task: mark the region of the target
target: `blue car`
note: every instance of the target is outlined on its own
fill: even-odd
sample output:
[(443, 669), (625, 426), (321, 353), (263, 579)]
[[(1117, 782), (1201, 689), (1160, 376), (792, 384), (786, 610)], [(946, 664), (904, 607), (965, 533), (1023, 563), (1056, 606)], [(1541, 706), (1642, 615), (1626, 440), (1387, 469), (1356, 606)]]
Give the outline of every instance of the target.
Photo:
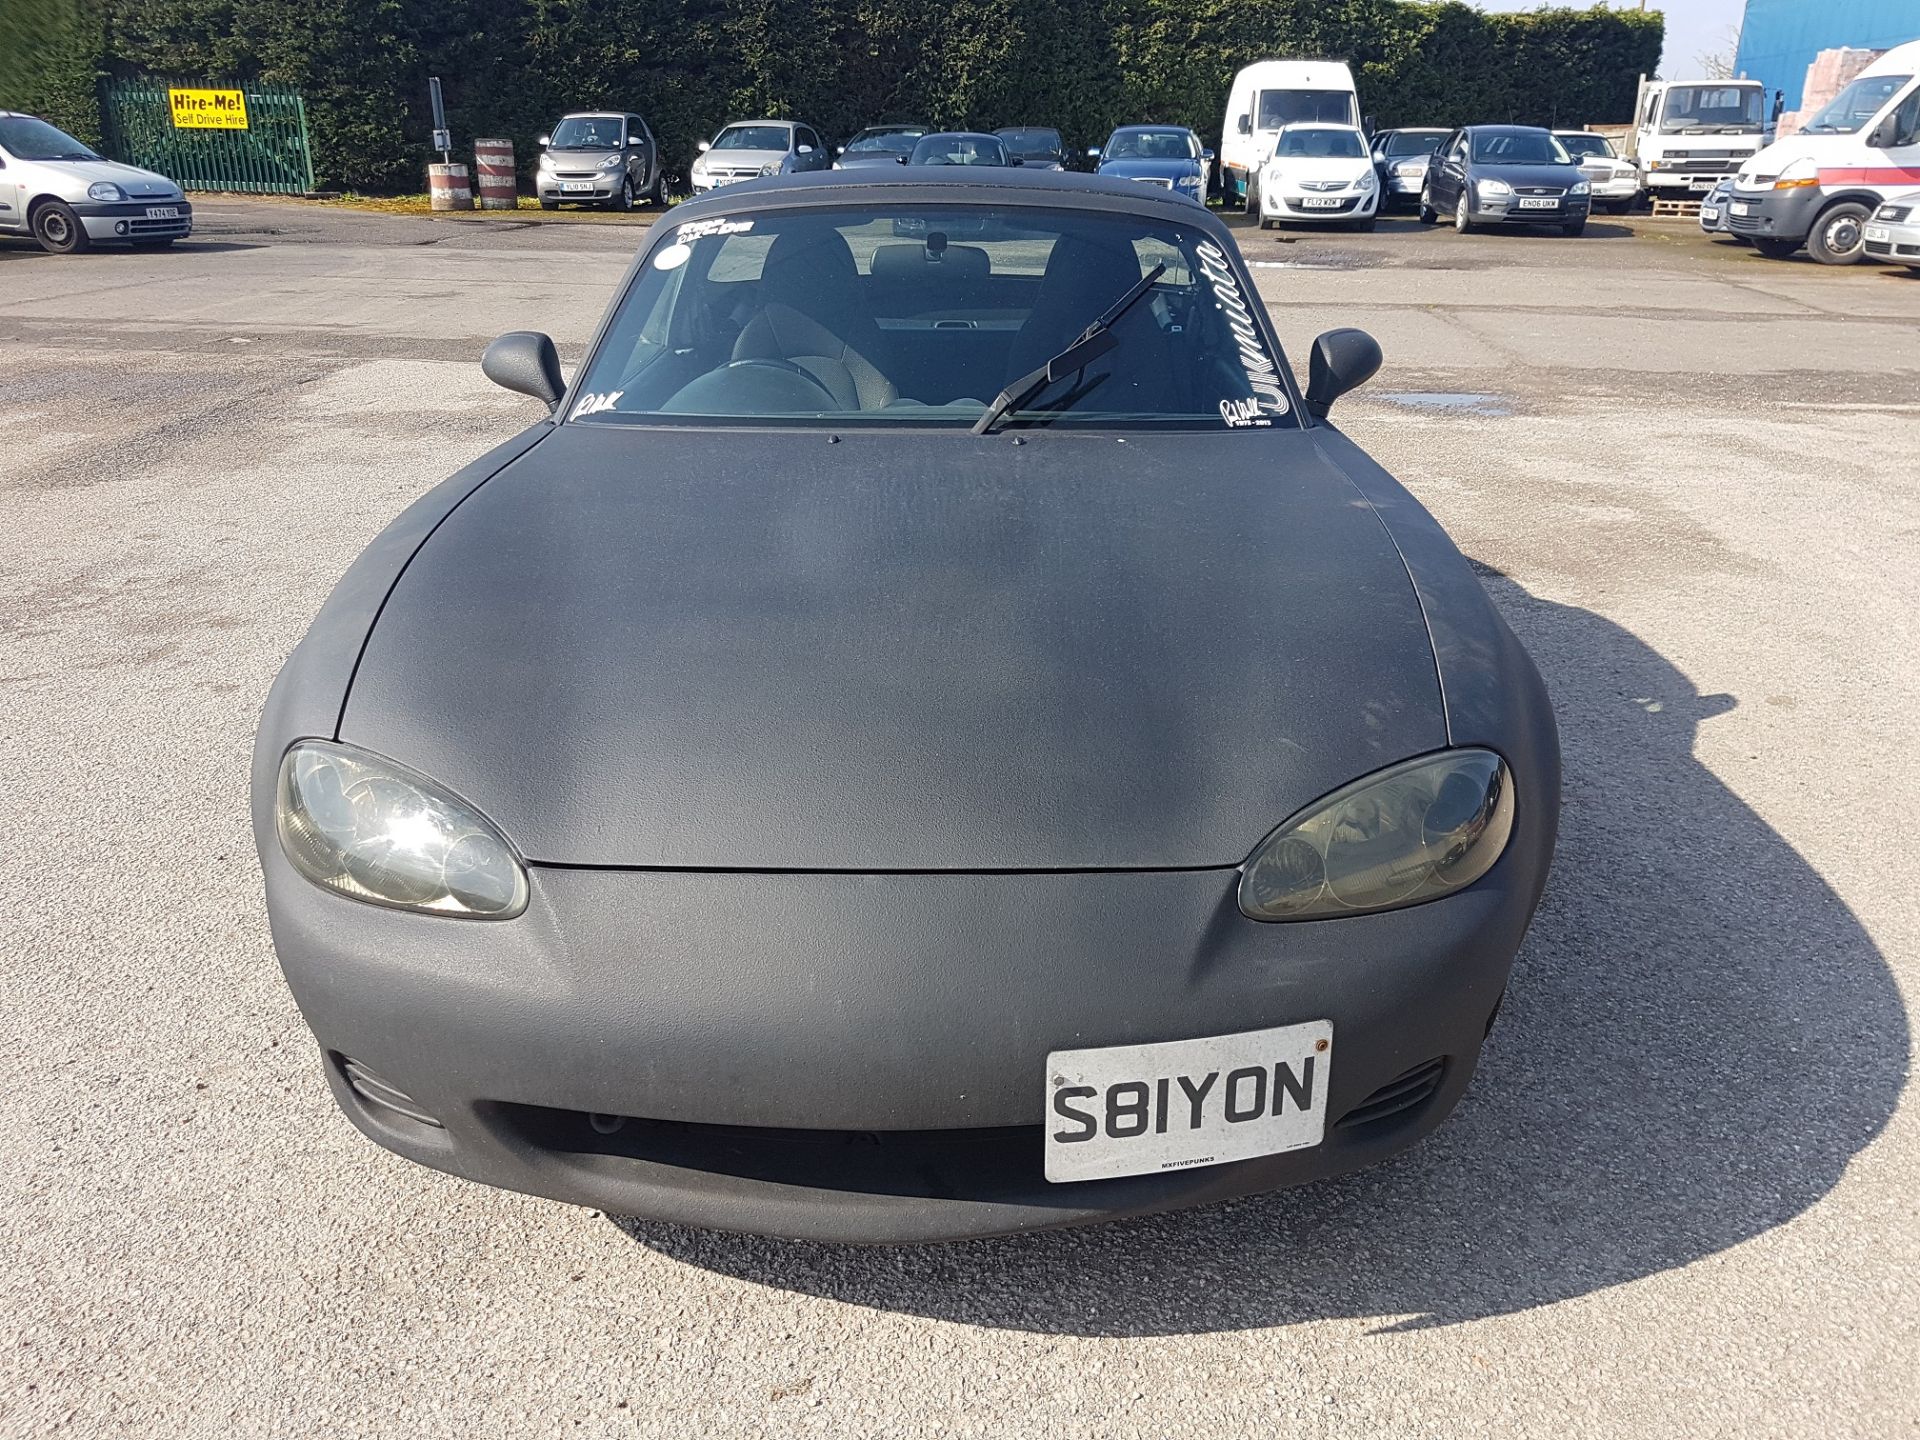
[(1213, 151), (1203, 147), (1197, 135), (1187, 128), (1164, 125), (1140, 125), (1117, 128), (1102, 148), (1089, 150), (1089, 157), (1097, 161), (1097, 174), (1135, 180), (1165, 188), (1203, 205), (1206, 201)]

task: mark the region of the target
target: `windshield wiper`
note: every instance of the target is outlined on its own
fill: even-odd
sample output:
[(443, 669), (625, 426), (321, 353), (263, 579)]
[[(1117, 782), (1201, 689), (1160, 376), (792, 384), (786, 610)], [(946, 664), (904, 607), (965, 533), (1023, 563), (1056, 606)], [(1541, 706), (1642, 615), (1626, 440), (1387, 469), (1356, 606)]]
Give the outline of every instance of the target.
[(1153, 287), (1168, 267), (1161, 261), (1067, 346), (1037, 369), (1005, 387), (972, 428), (973, 435), (987, 435), (1013, 411), (1039, 394), (1046, 387), (1075, 373), (1120, 343), (1110, 328)]

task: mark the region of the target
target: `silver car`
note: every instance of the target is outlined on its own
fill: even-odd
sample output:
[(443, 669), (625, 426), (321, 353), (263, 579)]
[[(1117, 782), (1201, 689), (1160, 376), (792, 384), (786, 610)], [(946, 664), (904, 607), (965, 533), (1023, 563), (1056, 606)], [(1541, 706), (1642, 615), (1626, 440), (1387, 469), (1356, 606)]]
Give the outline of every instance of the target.
[(834, 157), (811, 126), (790, 121), (765, 119), (729, 123), (710, 141), (701, 141), (689, 175), (693, 192), (696, 197), (724, 184), (765, 176), (830, 169)]
[(539, 137), (542, 151), (536, 172), (536, 189), (542, 209), (552, 209), (563, 203), (589, 204), (625, 210), (637, 203), (665, 204), (666, 190), (659, 147), (646, 121), (637, 114), (618, 112), (576, 112), (563, 117), (550, 134)]
[(33, 236), (49, 253), (70, 254), (86, 250), (96, 241), (128, 243), (137, 248), (162, 248), (192, 233), (192, 209), (179, 185), (162, 175), (104, 158), (79, 141), (35, 116), (0, 110), (0, 232)]
[(1920, 190), (1892, 197), (1878, 206), (1870, 219), (1863, 227), (1863, 248), (1867, 257), (1906, 266), (1920, 274)]

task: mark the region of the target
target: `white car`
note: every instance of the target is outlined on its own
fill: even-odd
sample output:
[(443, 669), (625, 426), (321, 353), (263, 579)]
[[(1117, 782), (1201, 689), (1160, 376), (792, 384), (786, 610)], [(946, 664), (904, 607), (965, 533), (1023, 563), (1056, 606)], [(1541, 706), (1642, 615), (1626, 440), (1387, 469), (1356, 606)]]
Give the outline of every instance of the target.
[(1896, 196), (1879, 206), (1863, 228), (1864, 250), (1867, 257), (1907, 266), (1920, 274), (1920, 190)]
[(99, 241), (128, 243), (137, 248), (162, 248), (191, 233), (193, 212), (180, 187), (163, 175), (104, 158), (79, 141), (35, 116), (0, 110), (0, 232), (33, 236), (47, 252), (74, 254)]
[(790, 121), (766, 119), (728, 124), (710, 141), (701, 141), (689, 175), (693, 195), (697, 197), (723, 185), (766, 176), (830, 169), (833, 156), (812, 127)]
[(1359, 128), (1347, 125), (1297, 124), (1284, 127), (1276, 135), (1273, 153), (1262, 167), (1257, 193), (1261, 228), (1266, 229), (1280, 223), (1339, 223), (1372, 230), (1379, 212), (1381, 191), (1366, 137)]
[(1552, 133), (1572, 157), (1589, 184), (1593, 208), (1615, 214), (1626, 214), (1632, 209), (1640, 190), (1639, 172), (1634, 164), (1617, 156), (1607, 138), (1594, 132), (1557, 130)]

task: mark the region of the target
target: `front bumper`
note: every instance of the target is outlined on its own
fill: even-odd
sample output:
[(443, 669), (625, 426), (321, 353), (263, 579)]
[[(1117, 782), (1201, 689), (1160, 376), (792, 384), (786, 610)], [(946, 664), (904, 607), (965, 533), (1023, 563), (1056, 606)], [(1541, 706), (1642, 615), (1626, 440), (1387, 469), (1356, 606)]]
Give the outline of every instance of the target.
[[(1260, 192), (1261, 217), (1294, 223), (1341, 222), (1367, 218), (1377, 215), (1380, 195), (1377, 187), (1364, 192), (1325, 192), (1309, 196), (1305, 193), (1271, 192), (1263, 185)], [(1308, 199), (1334, 201), (1336, 205), (1308, 207), (1305, 203)]]
[(1554, 208), (1520, 208), (1514, 203), (1515, 197), (1487, 200), (1474, 195), (1469, 198), (1469, 219), (1475, 225), (1562, 225), (1584, 221), (1590, 214), (1590, 196), (1562, 197)]
[[(1464, 1092), (1545, 876), (1554, 807), (1525, 809), (1507, 853), (1483, 881), (1454, 897), (1399, 912), (1301, 924), (1256, 924), (1237, 911), (1237, 871), (984, 875), (744, 874), (535, 868), (528, 912), (501, 923), (425, 917), (363, 905), (325, 893), (293, 872), (268, 831), (261, 846), (274, 944), (342, 1109), (367, 1136), (410, 1159), (478, 1181), (607, 1210), (708, 1227), (835, 1241), (925, 1241), (1013, 1232), (1174, 1208), (1311, 1181), (1387, 1158), (1437, 1126)], [(1226, 1034), (1322, 1017), (1333, 1021), (1337, 1059), (1329, 1072), (1327, 1140), (1314, 1149), (1213, 1167), (1060, 1186), (1042, 1176), (1045, 1062), (1051, 1050)]]
[(1728, 226), (1732, 233), (1748, 238), (1804, 242), (1823, 203), (1823, 188), (1817, 184), (1783, 189), (1770, 188), (1758, 191), (1733, 190), (1728, 208)]
[[(1896, 222), (1870, 218), (1864, 224), (1866, 237), (1863, 243), (1865, 253), (1872, 258), (1897, 264), (1920, 267), (1920, 217)], [(1886, 232), (1884, 239), (1874, 238), (1881, 231)]]
[[(192, 205), (184, 199), (176, 200), (141, 200), (125, 202), (68, 202), (91, 240), (127, 242), (184, 238), (192, 232)], [(171, 216), (149, 214), (156, 210), (177, 212)]]
[[(592, 203), (609, 203), (618, 192), (621, 174), (616, 171), (609, 173), (598, 173), (589, 178), (575, 176), (564, 180), (546, 173), (537, 173), (535, 179), (537, 198), (543, 202)], [(585, 189), (571, 188), (585, 185)]]
[(1639, 193), (1639, 182), (1637, 176), (1629, 175), (1603, 180), (1590, 180), (1590, 200), (1618, 201), (1632, 199)]

